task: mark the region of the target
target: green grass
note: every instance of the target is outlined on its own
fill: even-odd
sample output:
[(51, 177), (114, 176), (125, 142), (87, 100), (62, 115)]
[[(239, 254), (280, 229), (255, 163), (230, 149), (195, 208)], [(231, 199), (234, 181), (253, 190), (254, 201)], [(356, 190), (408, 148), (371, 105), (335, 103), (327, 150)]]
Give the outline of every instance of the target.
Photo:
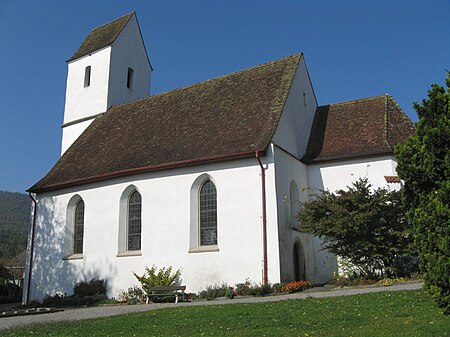
[(38, 325), (1, 332), (9, 336), (172, 336), (203, 336), (207, 335), (252, 336), (434, 336), (450, 336), (450, 317), (445, 317), (423, 291), (400, 291), (367, 294), (323, 299), (290, 300), (279, 302), (266, 303), (184, 307), (157, 310), (148, 312), (76, 322)]

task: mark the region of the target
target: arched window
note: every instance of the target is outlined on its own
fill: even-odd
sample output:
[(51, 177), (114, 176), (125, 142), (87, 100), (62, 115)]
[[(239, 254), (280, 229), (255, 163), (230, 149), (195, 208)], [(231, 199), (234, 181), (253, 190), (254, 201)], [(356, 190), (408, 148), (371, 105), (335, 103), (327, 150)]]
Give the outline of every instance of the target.
[(128, 68), (127, 81), (127, 86), (129, 89), (133, 89), (133, 84), (134, 70), (132, 68)]
[(85, 69), (84, 86), (84, 87), (88, 87), (90, 86), (91, 74), (91, 66), (87, 66)]
[(217, 195), (216, 188), (214, 184), (211, 180), (206, 180), (203, 184), (200, 189), (199, 198), (199, 241), (201, 246), (213, 245), (217, 245)]
[(141, 218), (142, 202), (140, 192), (134, 191), (130, 196), (128, 200), (127, 239), (128, 239), (127, 250), (132, 251), (141, 249)]
[(83, 248), (84, 226), (84, 209), (85, 209), (83, 200), (80, 200), (77, 204), (75, 208), (74, 215), (74, 240), (73, 253), (76, 254), (82, 254), (83, 252)]

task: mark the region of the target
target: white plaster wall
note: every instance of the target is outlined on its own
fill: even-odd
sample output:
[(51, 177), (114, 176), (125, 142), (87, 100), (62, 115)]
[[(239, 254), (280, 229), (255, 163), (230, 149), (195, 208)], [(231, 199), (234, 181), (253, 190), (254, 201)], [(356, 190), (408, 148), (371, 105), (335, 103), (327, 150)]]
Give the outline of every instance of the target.
[[(396, 176), (396, 162), (393, 156), (381, 156), (377, 157), (341, 161), (316, 164), (308, 166), (308, 177), (311, 193), (318, 193), (322, 190), (329, 190), (332, 192), (342, 189), (346, 190), (348, 186), (357, 180), (362, 177), (367, 177), (373, 188), (386, 187), (390, 189), (399, 189), (401, 184), (388, 184), (383, 176)], [(327, 256), (327, 252), (322, 250), (322, 241), (316, 237), (314, 244), (316, 264), (320, 264)], [(325, 276), (322, 272), (319, 278), (324, 278)]]
[[(302, 57), (297, 68), (283, 111), (277, 130), (273, 138), (273, 142), (298, 158), (302, 158), (306, 151), (312, 124), (317, 106), (317, 103), (304, 59), (304, 57)], [(305, 103), (303, 97), (303, 93), (305, 93)]]
[[(75, 60), (68, 63), (68, 71), (66, 91), (66, 98), (64, 116), (64, 123), (66, 123), (98, 114), (107, 110), (107, 101), (110, 67), (111, 47), (109, 46), (91, 54)], [(91, 65), (91, 77), (90, 86), (84, 87), (85, 68)]]
[[(126, 177), (38, 195), (38, 206), (33, 273), (31, 285), (31, 299), (40, 299), (47, 294), (60, 292), (70, 294), (76, 282), (97, 277), (107, 278), (109, 285), (109, 296), (117, 296), (119, 291), (138, 283), (132, 272), (143, 274), (145, 265), (170, 266), (182, 269), (182, 283), (187, 286), (187, 291), (196, 292), (207, 285), (224, 282), (231, 284), (242, 282), (247, 278), (255, 282), (262, 282), (263, 255), (262, 250), (261, 187), (260, 169), (256, 160), (251, 158), (242, 160), (169, 170)], [(190, 199), (191, 185), (200, 174), (208, 173), (216, 182), (218, 206), (218, 252), (189, 253), (190, 214), (191, 210)], [(142, 243), (141, 256), (118, 257), (119, 209), (120, 195), (131, 184), (137, 187), (142, 197)], [(66, 227), (66, 209), (69, 201), (76, 193), (83, 198), (85, 205), (84, 248), (82, 260), (62, 260), (68, 249), (64, 246)], [(270, 282), (279, 282), (279, 265), (273, 166), (270, 162), (267, 171), (268, 257)]]
[(84, 131), (94, 120), (95, 119), (90, 119), (88, 120), (63, 127), (61, 151), (61, 157), (65, 152), (72, 144)]
[(383, 187), (387, 187), (393, 189), (399, 189), (401, 184), (388, 184), (383, 176), (393, 176), (397, 175), (396, 170), (396, 162), (394, 157), (386, 155), (377, 157), (328, 162), (311, 165), (308, 166), (308, 177), (310, 186), (312, 192), (316, 192), (327, 189), (333, 192), (341, 189), (345, 189), (355, 181), (362, 177), (367, 177), (374, 188)]
[[(135, 15), (134, 14), (112, 45), (110, 74), (109, 83), (108, 107), (146, 97), (150, 95), (150, 80), (151, 68)], [(133, 85), (131, 89), (127, 87), (128, 66), (134, 70), (134, 76)]]
[[(304, 202), (309, 200), (308, 187), (308, 170), (307, 166), (291, 155), (275, 146), (274, 159), (275, 157), (275, 171), (277, 191), (276, 190), (278, 212), (280, 265), (280, 276), (282, 282), (289, 282), (294, 280), (294, 260), (293, 256), (295, 242), (300, 241), (303, 248), (305, 264), (306, 279), (314, 283), (321, 283), (325, 282), (333, 276), (333, 271), (337, 271), (337, 266), (336, 257), (326, 251), (320, 251), (321, 247), (317, 245), (321, 240), (310, 235), (302, 233), (298, 231), (298, 222), (292, 215), (291, 208), (296, 207), (298, 203)], [(296, 182), (298, 189), (299, 200), (290, 200), (290, 189), (292, 180)]]

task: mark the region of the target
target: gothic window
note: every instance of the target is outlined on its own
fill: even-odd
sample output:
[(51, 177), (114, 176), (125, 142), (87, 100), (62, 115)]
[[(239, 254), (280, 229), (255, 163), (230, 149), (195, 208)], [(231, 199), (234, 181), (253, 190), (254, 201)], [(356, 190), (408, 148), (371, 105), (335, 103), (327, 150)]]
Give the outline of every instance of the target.
[(199, 195), (199, 238), (200, 246), (217, 245), (217, 195), (216, 188), (214, 184), (211, 180), (206, 180), (201, 187)]
[(74, 242), (73, 253), (76, 254), (82, 254), (83, 252), (83, 247), (84, 225), (84, 201), (80, 200), (77, 204), (75, 208), (74, 217)]
[(140, 192), (134, 191), (131, 195), (128, 201), (128, 205), (127, 238), (128, 239), (127, 250), (132, 251), (141, 249), (141, 216), (142, 202)]
[(85, 69), (84, 86), (84, 87), (88, 87), (90, 86), (91, 74), (91, 66), (87, 66)]
[(128, 68), (127, 81), (127, 86), (129, 89), (133, 89), (133, 84), (134, 70), (132, 68)]

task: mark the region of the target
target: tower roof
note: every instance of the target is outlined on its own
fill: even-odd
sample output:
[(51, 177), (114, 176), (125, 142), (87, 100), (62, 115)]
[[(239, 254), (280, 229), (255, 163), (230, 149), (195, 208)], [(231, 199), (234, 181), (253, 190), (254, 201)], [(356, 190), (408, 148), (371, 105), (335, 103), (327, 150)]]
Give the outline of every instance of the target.
[(116, 39), (122, 30), (126, 25), (130, 19), (135, 14), (134, 12), (123, 16), (115, 20), (103, 25), (92, 30), (77, 50), (67, 62), (69, 62), (91, 53), (107, 46), (111, 45)]
[(392, 154), (395, 146), (404, 141), (415, 132), (414, 125), (391, 96), (385, 95), (377, 96), (317, 107), (306, 154), (301, 161), (308, 163), (314, 163), (335, 160), (348, 159), (358, 157), (385, 154)]

